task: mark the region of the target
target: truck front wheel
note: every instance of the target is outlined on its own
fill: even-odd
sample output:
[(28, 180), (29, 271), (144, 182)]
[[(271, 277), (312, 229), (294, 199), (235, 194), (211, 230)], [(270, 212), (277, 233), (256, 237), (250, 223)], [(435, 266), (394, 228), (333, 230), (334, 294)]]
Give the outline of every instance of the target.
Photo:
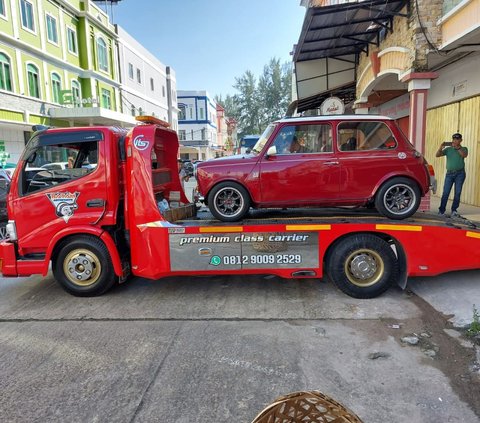
[(103, 242), (97, 238), (91, 236), (83, 235), (68, 240), (59, 247), (58, 253), (53, 261), (53, 270), (54, 276), (58, 283), (68, 292), (77, 296), (90, 296), (101, 295), (113, 286), (117, 278), (114, 272), (113, 265), (107, 248)]
[(326, 261), (326, 271), (331, 281), (341, 290), (348, 295), (357, 298), (373, 298), (381, 294), (397, 281), (399, 273), (397, 257), (389, 244), (378, 236), (367, 234), (359, 234), (344, 238), (332, 246), (332, 250), (328, 253)]

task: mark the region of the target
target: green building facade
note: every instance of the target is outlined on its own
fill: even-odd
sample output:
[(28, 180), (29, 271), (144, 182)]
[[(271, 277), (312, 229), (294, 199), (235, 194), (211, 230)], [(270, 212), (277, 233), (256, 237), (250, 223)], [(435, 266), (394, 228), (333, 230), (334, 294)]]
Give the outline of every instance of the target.
[(117, 36), (107, 14), (89, 0), (0, 0), (0, 140), (10, 154), (12, 163), (17, 161), (34, 124), (44, 124), (54, 126), (78, 126), (98, 124), (129, 126), (134, 124), (133, 116), (121, 113), (119, 72), (117, 48)]

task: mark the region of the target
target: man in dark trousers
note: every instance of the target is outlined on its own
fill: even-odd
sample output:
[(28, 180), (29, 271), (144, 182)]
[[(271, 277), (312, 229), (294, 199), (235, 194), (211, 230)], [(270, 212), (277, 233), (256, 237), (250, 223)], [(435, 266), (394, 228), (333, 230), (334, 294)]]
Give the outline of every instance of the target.
[(452, 135), (452, 142), (450, 143), (443, 142), (436, 153), (436, 157), (446, 156), (446, 173), (443, 192), (439, 209), (439, 214), (445, 214), (447, 202), (451, 191), (452, 186), (454, 185), (454, 197), (451, 209), (451, 217), (459, 217), (458, 210), (462, 188), (466, 177), (464, 160), (468, 155), (468, 149), (461, 146), (462, 136), (459, 132)]

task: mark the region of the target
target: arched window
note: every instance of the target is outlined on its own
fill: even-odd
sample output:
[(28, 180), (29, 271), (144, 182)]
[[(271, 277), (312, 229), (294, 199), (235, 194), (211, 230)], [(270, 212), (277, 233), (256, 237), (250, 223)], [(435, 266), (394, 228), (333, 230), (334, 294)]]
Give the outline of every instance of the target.
[(55, 103), (60, 103), (61, 101), (61, 80), (60, 76), (56, 73), (52, 73), (51, 76), (52, 96), (52, 101)]
[(80, 85), (78, 81), (73, 80), (71, 84), (72, 88), (71, 90), (72, 92), (73, 102), (74, 106), (79, 107), (80, 107), (82, 103), (81, 100), (81, 94)]
[(0, 89), (5, 90), (12, 91), (11, 72), (10, 61), (8, 57), (4, 54), (0, 52)]
[(97, 56), (99, 70), (108, 71), (108, 62), (107, 47), (105, 42), (102, 38), (98, 38), (97, 41)]
[(28, 64), (27, 67), (27, 74), (29, 94), (31, 97), (40, 98), (40, 92), (39, 73), (38, 68), (32, 64)]

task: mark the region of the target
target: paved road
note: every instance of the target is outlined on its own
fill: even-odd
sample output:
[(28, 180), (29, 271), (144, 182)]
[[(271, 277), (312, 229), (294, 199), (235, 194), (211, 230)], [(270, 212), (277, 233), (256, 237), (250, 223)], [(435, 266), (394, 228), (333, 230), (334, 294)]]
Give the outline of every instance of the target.
[[(153, 282), (137, 278), (99, 298), (76, 298), (62, 291), (49, 275), (44, 279), (38, 276), (21, 279), (0, 279), (0, 417), (7, 422), (149, 422), (176, 423), (251, 422), (257, 413), (277, 396), (298, 390), (317, 389), (333, 397), (356, 412), (366, 422), (412, 423), (445, 422), (478, 422), (480, 375), (474, 368), (475, 350), (447, 334), (443, 329), (450, 324), (428, 302), (413, 293), (394, 288), (378, 299), (360, 300), (349, 298), (325, 282), (316, 280), (288, 280), (260, 277), (169, 278)], [(456, 291), (451, 286), (461, 280), (463, 289), (475, 290), (480, 272), (458, 272), (428, 280), (432, 289), (438, 286), (444, 293)], [(427, 299), (426, 280), (412, 280), (412, 287)], [(405, 344), (400, 338), (416, 333), (420, 342), (416, 345)]]

